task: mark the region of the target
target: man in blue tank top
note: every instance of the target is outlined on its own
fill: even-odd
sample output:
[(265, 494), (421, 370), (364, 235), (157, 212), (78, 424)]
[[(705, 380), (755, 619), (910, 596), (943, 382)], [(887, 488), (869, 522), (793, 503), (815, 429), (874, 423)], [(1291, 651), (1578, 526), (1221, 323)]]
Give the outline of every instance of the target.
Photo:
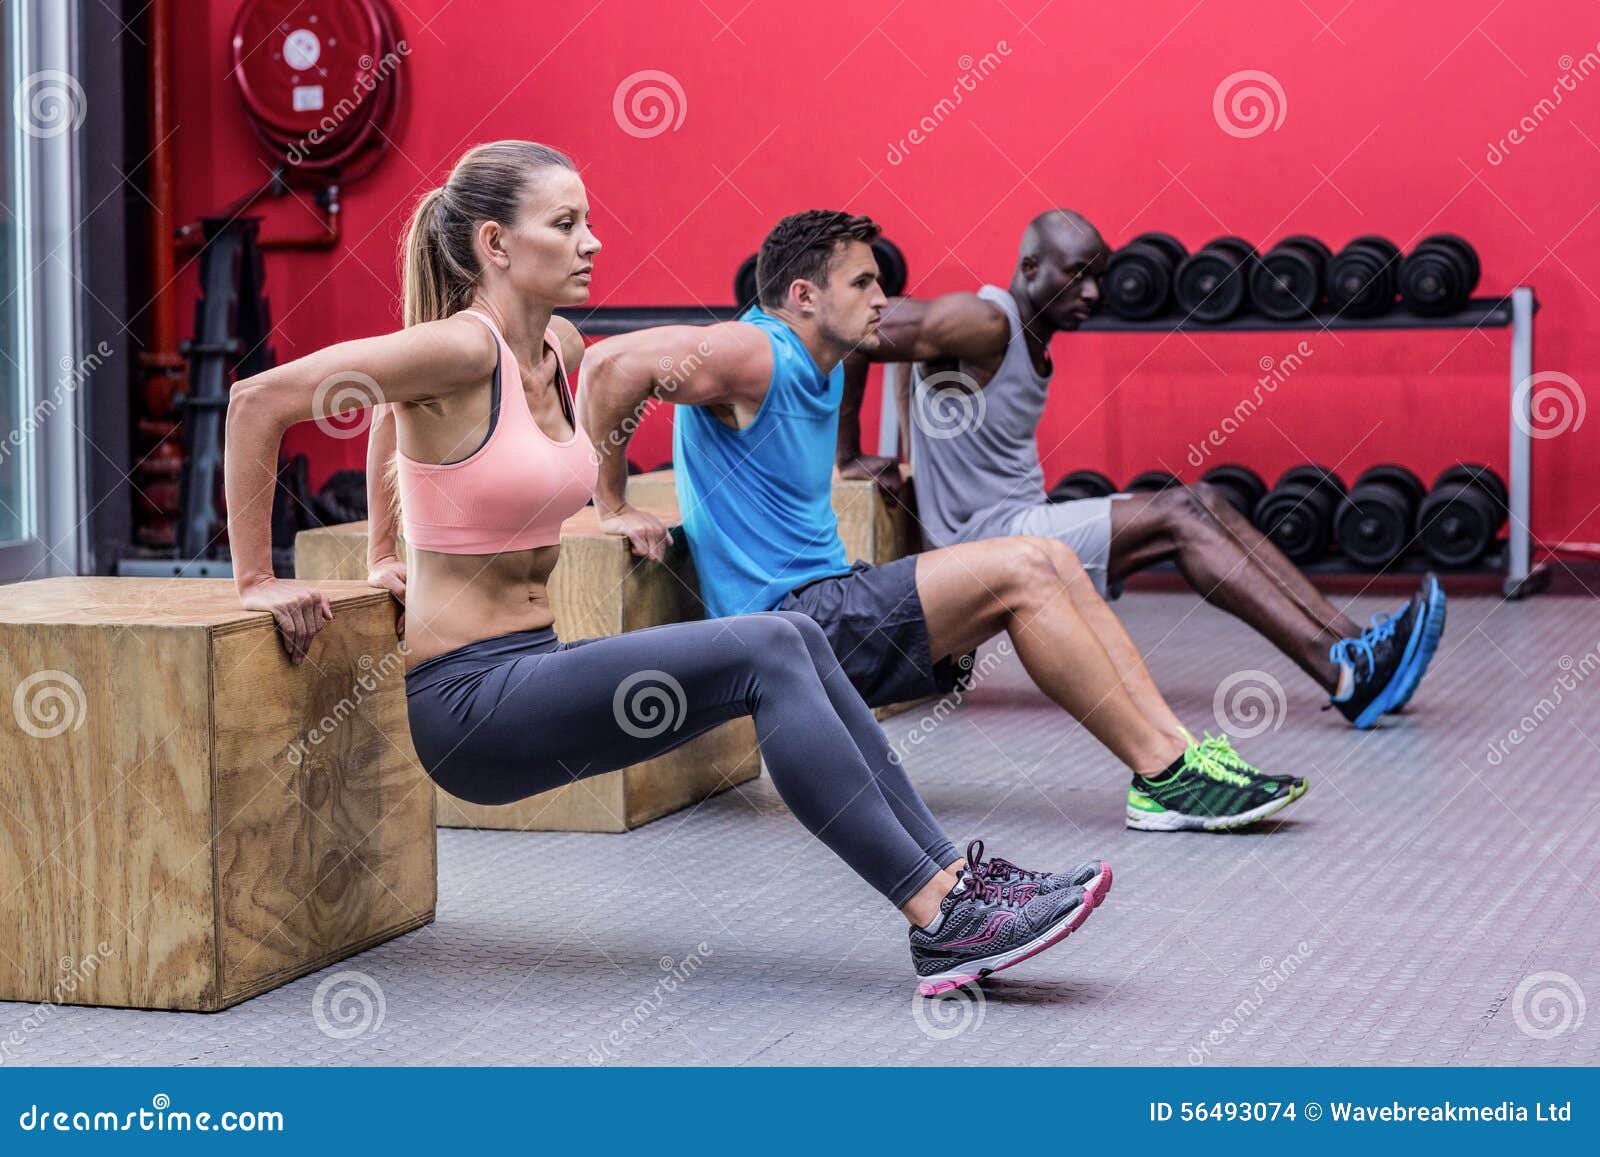
[(942, 546), (1000, 536), (1037, 535), (1059, 540), (1072, 549), (1103, 594), (1131, 573), (1169, 561), (1203, 598), (1254, 627), (1321, 685), (1347, 720), (1365, 730), (1405, 703), (1420, 682), (1442, 634), (1446, 604), (1443, 589), (1431, 575), (1408, 604), (1365, 631), (1332, 605), (1291, 561), (1211, 484), (1201, 481), (1146, 493), (1060, 499), (1046, 494), (1036, 437), (1052, 376), (1051, 339), (1059, 332), (1076, 330), (1097, 303), (1095, 297), (1053, 280), (1048, 270), (1084, 267), (1105, 256), (1107, 247), (1094, 226), (1074, 211), (1055, 209), (1037, 216), (1026, 228), (1009, 290), (991, 286), (928, 300), (896, 298), (884, 312), (877, 340), (847, 358), (840, 468), (848, 476), (871, 474), (882, 465), (860, 455), (857, 415), (869, 361), (914, 361), (908, 423), (918, 511), (929, 545)]
[[(639, 555), (660, 559), (671, 537), (657, 519), (626, 504), (625, 442), (652, 398), (675, 403), (674, 459), (680, 511), (708, 611), (715, 617), (770, 610), (802, 611), (821, 625), (846, 675), (868, 703), (879, 705), (950, 691), (956, 682), (954, 660), (1003, 631), (1035, 684), (1109, 748), (1133, 772), (1125, 822), (1139, 830), (1219, 830), (1243, 826), (1279, 811), (1305, 792), (1305, 779), (1259, 773), (1222, 740), (1196, 741), (1160, 696), (1137, 649), (1070, 549), (1052, 538), (999, 537), (945, 547), (878, 566), (846, 560), (831, 507), (831, 479), (846, 356), (878, 348), (885, 299), (870, 244), (879, 228), (865, 217), (818, 209), (786, 217), (766, 236), (757, 259), (758, 306), (733, 323), (645, 329), (598, 342), (586, 353), (582, 422), (601, 458), (594, 500), (605, 529), (626, 535)], [(1092, 298), (1105, 258), (1097, 254), (1072, 266), (1040, 269), (1039, 301), (1071, 291)]]

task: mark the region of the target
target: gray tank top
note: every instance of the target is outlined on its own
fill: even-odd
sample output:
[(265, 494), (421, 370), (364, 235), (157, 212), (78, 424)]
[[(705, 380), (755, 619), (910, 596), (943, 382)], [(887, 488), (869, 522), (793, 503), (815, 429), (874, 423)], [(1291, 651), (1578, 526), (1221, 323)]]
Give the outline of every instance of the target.
[(1005, 356), (987, 386), (973, 393), (961, 380), (959, 369), (931, 373), (920, 362), (913, 370), (910, 443), (916, 501), (928, 544), (934, 548), (977, 540), (999, 532), (1017, 512), (1044, 503), (1044, 479), (1035, 439), (1051, 379), (1036, 372), (1028, 352), (1017, 305), (1007, 290), (986, 284), (977, 295), (1004, 310), (1011, 328)]

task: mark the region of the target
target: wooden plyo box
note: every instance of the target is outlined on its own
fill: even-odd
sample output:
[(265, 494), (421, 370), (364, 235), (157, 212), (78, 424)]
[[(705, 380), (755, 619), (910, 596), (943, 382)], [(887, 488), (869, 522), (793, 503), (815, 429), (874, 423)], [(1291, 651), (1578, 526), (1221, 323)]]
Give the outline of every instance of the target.
[(434, 795), (411, 747), (390, 600), (364, 584), (323, 583), (335, 610), (302, 664), (290, 664), (269, 614), (242, 610), (230, 579), (57, 578), (0, 587), (0, 685), (10, 706), (0, 720), (0, 1000), (205, 1011), (222, 1009), (432, 921), (436, 897)]
[[(510, 830), (620, 832), (634, 828), (755, 777), (761, 768), (752, 719), (735, 719), (659, 758), (586, 779), (503, 806), (478, 805), (438, 792), (438, 821), (441, 826)], [(561, 558), (551, 578), (549, 594), (558, 632), (567, 639), (603, 636), (702, 617), (694, 574), (680, 536), (665, 565), (634, 558), (624, 538), (601, 532), (594, 508), (585, 508), (563, 525)], [(302, 581), (366, 574), (366, 522), (301, 532), (296, 538), (296, 574)], [(651, 511), (669, 525), (677, 524), (676, 505), (669, 503)]]

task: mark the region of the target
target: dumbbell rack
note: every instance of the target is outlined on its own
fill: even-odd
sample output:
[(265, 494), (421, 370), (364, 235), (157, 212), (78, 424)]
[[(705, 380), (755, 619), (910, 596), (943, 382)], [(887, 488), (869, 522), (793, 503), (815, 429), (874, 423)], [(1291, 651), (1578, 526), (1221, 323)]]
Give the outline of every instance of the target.
[(1533, 324), (1537, 303), (1531, 287), (1516, 287), (1507, 298), (1473, 298), (1455, 315), (1425, 318), (1398, 307), (1381, 317), (1357, 318), (1321, 313), (1300, 321), (1277, 321), (1256, 315), (1242, 315), (1219, 324), (1201, 324), (1175, 315), (1131, 322), (1100, 313), (1083, 324), (1080, 332), (1157, 332), (1214, 333), (1273, 332), (1322, 330), (1379, 331), (1511, 328), (1510, 371), (1510, 449), (1508, 487), (1508, 537), (1504, 557), (1503, 592), (1511, 600), (1536, 593), (1548, 585), (1550, 575), (1547, 566), (1531, 564), (1530, 500), (1532, 448), (1531, 391), (1518, 390), (1533, 374)]

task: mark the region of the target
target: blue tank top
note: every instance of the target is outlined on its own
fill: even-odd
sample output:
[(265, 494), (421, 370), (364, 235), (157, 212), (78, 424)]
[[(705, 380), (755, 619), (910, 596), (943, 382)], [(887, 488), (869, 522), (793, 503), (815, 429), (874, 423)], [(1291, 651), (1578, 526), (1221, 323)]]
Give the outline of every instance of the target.
[(797, 336), (782, 322), (753, 306), (739, 318), (765, 331), (773, 349), (773, 371), (767, 394), (753, 422), (744, 429), (732, 429), (704, 407), (680, 405), (674, 411), (673, 459), (680, 513), (708, 614), (713, 617), (772, 610), (795, 585), (846, 572), (849, 568), (830, 497), (843, 378), (842, 366), (825, 375)]

